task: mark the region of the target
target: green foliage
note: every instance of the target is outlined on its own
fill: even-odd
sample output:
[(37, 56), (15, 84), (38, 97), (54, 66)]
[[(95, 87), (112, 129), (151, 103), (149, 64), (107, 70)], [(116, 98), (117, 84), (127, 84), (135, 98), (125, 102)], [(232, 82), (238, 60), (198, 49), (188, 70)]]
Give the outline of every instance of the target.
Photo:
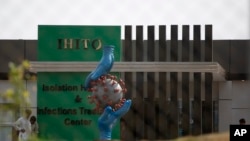
[(21, 107), (29, 107), (30, 103), (29, 96), (30, 98), (30, 94), (26, 89), (24, 79), (30, 78), (26, 75), (25, 76), (25, 72), (29, 69), (30, 65), (29, 61), (26, 60), (21, 63), (22, 64), (17, 65), (12, 62), (9, 63), (9, 71), (8, 75), (9, 81), (12, 87), (7, 89), (2, 96), (4, 97), (2, 98), (8, 102), (15, 103), (15, 104), (20, 106)]

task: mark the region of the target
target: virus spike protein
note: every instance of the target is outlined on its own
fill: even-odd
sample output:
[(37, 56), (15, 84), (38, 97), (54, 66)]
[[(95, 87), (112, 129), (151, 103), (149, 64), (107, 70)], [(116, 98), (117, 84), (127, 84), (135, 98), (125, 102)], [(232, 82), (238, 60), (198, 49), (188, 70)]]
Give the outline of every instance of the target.
[(91, 88), (88, 90), (92, 93), (89, 99), (90, 103), (94, 103), (96, 107), (95, 109), (102, 110), (108, 105), (110, 106), (115, 110), (119, 109), (123, 104), (126, 99), (124, 98), (124, 94), (125, 94), (127, 90), (125, 87), (125, 83), (120, 79), (118, 82), (116, 76), (109, 74), (102, 76), (95, 81), (91, 82)]

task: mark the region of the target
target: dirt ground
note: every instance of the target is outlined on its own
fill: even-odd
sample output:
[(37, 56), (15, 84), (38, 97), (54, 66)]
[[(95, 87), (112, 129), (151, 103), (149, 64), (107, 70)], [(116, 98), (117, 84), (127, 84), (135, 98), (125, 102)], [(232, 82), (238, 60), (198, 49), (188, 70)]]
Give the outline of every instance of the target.
[(230, 136), (228, 132), (224, 132), (226, 133), (214, 134), (210, 134), (201, 136), (193, 137), (195, 136), (191, 136), (180, 138), (173, 141), (229, 141), (229, 138)]

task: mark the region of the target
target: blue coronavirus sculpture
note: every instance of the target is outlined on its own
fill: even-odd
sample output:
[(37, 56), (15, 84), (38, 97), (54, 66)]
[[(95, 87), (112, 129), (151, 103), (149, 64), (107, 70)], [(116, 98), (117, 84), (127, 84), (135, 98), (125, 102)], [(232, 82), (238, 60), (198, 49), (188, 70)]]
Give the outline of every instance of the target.
[(84, 86), (86, 90), (87, 89), (91, 88), (90, 82), (94, 80), (96, 80), (102, 76), (103, 75), (105, 75), (109, 73), (113, 66), (114, 60), (114, 46), (108, 45), (107, 45), (103, 47), (103, 52), (102, 57), (99, 63), (95, 69), (86, 77)]
[(92, 93), (89, 97), (89, 99), (90, 103), (94, 103), (96, 106), (96, 110), (101, 113), (101, 115), (98, 120), (98, 127), (100, 134), (100, 140), (111, 140), (111, 137), (112, 129), (115, 124), (119, 118), (120, 118), (127, 113), (130, 108), (131, 104), (131, 100), (127, 100), (124, 98), (124, 94), (128, 91), (125, 87), (125, 83), (120, 79), (118, 80), (116, 76), (110, 74), (110, 70), (112, 69), (114, 60), (114, 56), (113, 52), (114, 50), (114, 46), (104, 46), (103, 49), (103, 55), (99, 63), (95, 69), (86, 77), (84, 86), (85, 90), (86, 90)]
[(108, 74), (106, 75), (102, 75), (101, 77), (94, 81), (93, 79), (91, 82), (91, 86), (88, 90), (92, 93), (90, 97), (89, 95), (89, 99), (90, 103), (92, 103), (96, 104), (96, 108), (98, 111), (102, 111), (106, 106), (110, 106), (115, 110), (119, 109), (122, 106), (126, 99), (125, 100), (124, 95), (127, 91), (126, 87), (125, 89), (125, 84), (121, 79), (118, 81), (117, 81), (115, 76)]

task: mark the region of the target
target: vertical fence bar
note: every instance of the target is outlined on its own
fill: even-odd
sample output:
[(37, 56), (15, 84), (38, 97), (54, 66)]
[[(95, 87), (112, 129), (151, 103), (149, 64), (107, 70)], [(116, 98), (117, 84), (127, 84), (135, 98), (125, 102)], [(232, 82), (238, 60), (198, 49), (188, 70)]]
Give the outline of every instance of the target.
[[(167, 105), (167, 87), (166, 72), (159, 72), (159, 93), (158, 104), (156, 110), (156, 111), (159, 115), (158, 114), (157, 127), (158, 127), (157, 131), (158, 131), (156, 139), (167, 139), (167, 134), (169, 134), (170, 130), (166, 127), (168, 127), (167, 120), (167, 112), (169, 107)], [(159, 61), (162, 62), (166, 62), (167, 60), (166, 53), (167, 55), (167, 51), (166, 32), (166, 26), (164, 25), (160, 25), (159, 28)]]
[[(156, 129), (156, 121), (155, 116), (156, 118), (155, 103), (155, 73), (153, 72), (148, 72), (146, 73), (147, 77), (147, 86), (146, 84), (147, 90), (147, 97), (145, 100), (145, 112), (144, 110), (145, 116), (145, 135), (146, 139), (155, 139)], [(147, 61), (151, 62), (154, 61), (155, 61), (155, 30), (154, 26), (148, 26), (148, 31), (147, 35), (148, 35), (146, 50), (147, 50)]]
[(141, 62), (143, 61), (143, 57), (144, 53), (143, 55), (144, 50), (143, 45), (143, 26), (136, 26), (136, 61)]
[[(178, 137), (178, 110), (179, 112), (178, 105), (178, 97), (177, 88), (178, 82), (177, 78), (178, 74), (177, 72), (170, 72), (170, 100), (171, 98), (170, 105), (170, 123), (169, 121), (170, 129), (170, 139), (173, 139)], [(171, 38), (170, 47), (171, 57), (170, 57), (172, 62), (177, 62), (178, 60), (178, 26), (176, 25), (171, 25)]]
[(155, 61), (155, 32), (154, 34), (155, 30), (154, 26), (148, 26), (148, 32), (147, 37), (148, 35), (147, 44), (147, 61)]
[[(193, 118), (193, 135), (200, 135), (201, 133), (201, 129), (202, 129), (201, 125), (202, 121), (202, 115), (201, 117), (202, 111), (201, 94), (201, 73), (199, 72), (195, 72), (194, 75), (194, 93), (193, 108), (192, 112)], [(200, 25), (194, 25), (194, 29), (193, 34), (194, 38), (193, 45), (193, 56), (194, 62), (200, 62), (201, 60), (201, 42), (200, 29)]]
[(132, 61), (132, 26), (128, 25), (126, 25), (125, 28), (125, 38), (123, 47), (123, 51), (122, 56), (123, 54), (123, 60), (126, 61)]
[[(123, 127), (122, 126), (124, 125), (121, 124), (121, 140), (135, 140), (135, 132), (136, 124), (134, 120), (134, 116), (135, 114), (133, 98), (132, 96), (133, 92), (133, 84), (132, 73), (130, 72), (125, 72), (124, 77), (124, 81), (126, 85), (127, 91), (126, 95), (125, 93), (125, 97), (126, 99), (130, 99), (132, 100), (132, 104), (131, 108), (128, 112), (123, 118), (125, 124), (125, 128)], [(133, 58), (132, 53), (133, 48), (132, 43), (132, 26), (125, 26), (125, 39), (123, 43), (123, 61), (133, 61), (132, 58)], [(125, 132), (124, 130), (125, 129)]]
[[(134, 99), (136, 114), (136, 118), (134, 119), (136, 123), (136, 139), (141, 139), (145, 138), (144, 129), (144, 104), (143, 100), (144, 90), (144, 81), (143, 76), (144, 76), (143, 72), (136, 72), (136, 98)], [(143, 55), (144, 50), (143, 45), (143, 26), (136, 26), (136, 61), (141, 62), (143, 61)]]
[[(136, 91), (136, 95), (133, 102), (131, 113), (133, 119), (130, 119), (132, 124), (128, 124), (129, 127), (134, 134), (128, 139), (172, 139), (178, 137), (178, 124), (179, 120), (178, 113), (178, 73), (174, 72), (169, 73), (170, 79), (170, 101), (168, 105), (167, 89), (168, 83), (167, 77), (168, 73), (164, 72), (159, 72), (159, 84), (155, 85), (155, 79), (156, 76), (154, 72), (136, 72), (135, 75), (136, 79), (136, 83), (135, 87)], [(205, 100), (204, 105), (205, 109), (203, 118), (202, 115), (201, 89), (202, 77), (201, 72), (195, 72), (192, 79), (190, 73), (186, 72), (181, 73), (182, 86), (182, 113), (181, 118), (182, 123), (183, 135), (187, 135), (191, 133), (194, 135), (199, 135), (203, 132), (208, 133), (212, 132), (212, 83), (213, 79), (211, 73), (205, 73)], [(143, 35), (143, 26), (136, 26), (135, 57), (131, 57), (133, 44), (131, 34), (132, 26), (126, 26), (124, 46), (124, 61), (135, 61), (139, 62), (148, 61), (168, 61), (167, 53), (166, 26), (159, 26), (159, 56), (155, 56), (155, 52), (156, 44), (155, 46), (154, 26), (148, 26), (148, 41), (146, 41), (146, 46), (144, 46)], [(183, 25), (182, 53), (179, 57), (184, 62), (190, 61), (199, 62), (202, 60), (201, 55), (201, 44), (200, 25), (194, 25), (194, 35), (193, 46), (190, 48), (189, 31), (189, 25)], [(169, 58), (171, 62), (178, 62), (178, 26), (176, 25), (171, 25), (170, 55)], [(212, 61), (212, 25), (206, 25), (205, 30), (206, 30), (205, 37), (205, 61)], [(125, 73), (125, 82), (128, 83), (133, 84), (133, 73)], [(192, 105), (192, 109), (190, 112), (190, 92), (193, 92), (194, 97)], [(159, 88), (159, 94), (155, 95), (155, 86)], [(192, 127), (190, 127), (190, 115), (192, 115), (193, 123)], [(193, 79), (193, 88), (191, 91), (189, 83)], [(133, 98), (132, 92), (125, 97), (127, 98)], [(204, 119), (204, 125), (201, 124)], [(148, 84), (144, 85), (145, 81)], [(189, 51), (193, 48), (192, 52)]]
[[(203, 133), (211, 133), (213, 130), (213, 109), (212, 88), (212, 84), (213, 78), (212, 73), (205, 73), (205, 94), (204, 111), (204, 118), (203, 116), (204, 122)], [(212, 25), (205, 25), (205, 62), (212, 62)]]
[(160, 25), (159, 28), (159, 61), (162, 62), (166, 62), (167, 60), (167, 41), (166, 41), (167, 39), (166, 34), (167, 36), (166, 30), (166, 26), (164, 25)]
[[(182, 117), (181, 115), (182, 119), (182, 134), (183, 136), (191, 134), (190, 133), (190, 101), (189, 84), (190, 80), (189, 79), (189, 72), (183, 72), (182, 75)], [(189, 62), (190, 60), (190, 55), (189, 57), (190, 52), (189, 39), (189, 25), (183, 25), (182, 28), (182, 61), (185, 62)]]

